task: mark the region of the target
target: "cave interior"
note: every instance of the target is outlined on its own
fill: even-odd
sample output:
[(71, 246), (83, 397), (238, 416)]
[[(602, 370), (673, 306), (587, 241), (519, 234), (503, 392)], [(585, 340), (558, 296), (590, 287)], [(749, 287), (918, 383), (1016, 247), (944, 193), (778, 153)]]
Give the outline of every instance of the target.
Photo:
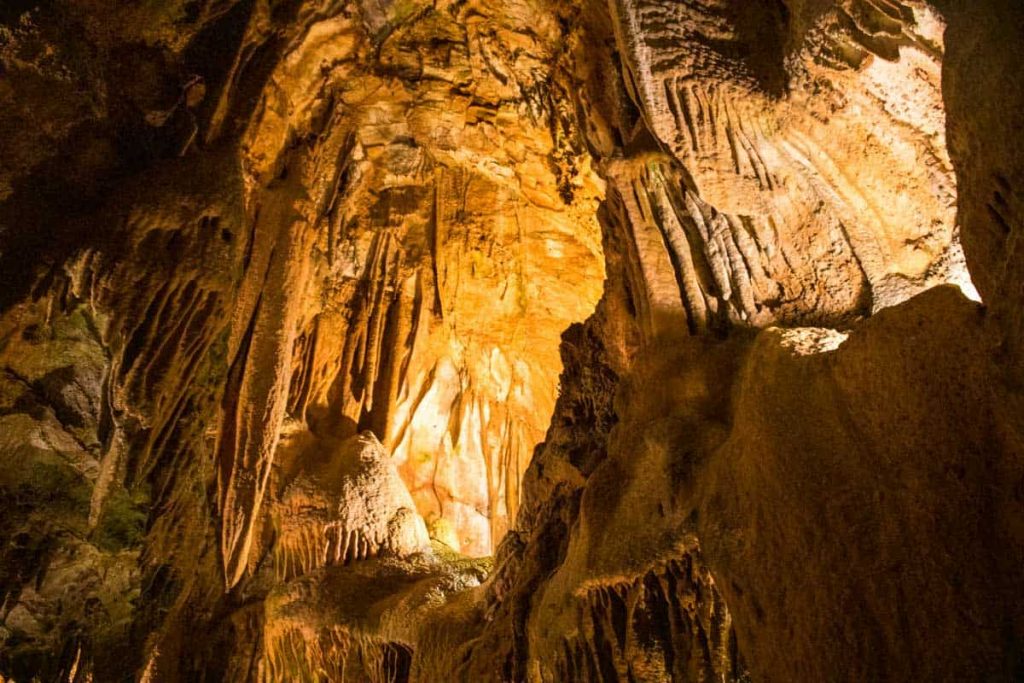
[(1024, 2), (1009, 0), (6, 0), (0, 3), (0, 683), (212, 682), (473, 683), (1024, 681)]

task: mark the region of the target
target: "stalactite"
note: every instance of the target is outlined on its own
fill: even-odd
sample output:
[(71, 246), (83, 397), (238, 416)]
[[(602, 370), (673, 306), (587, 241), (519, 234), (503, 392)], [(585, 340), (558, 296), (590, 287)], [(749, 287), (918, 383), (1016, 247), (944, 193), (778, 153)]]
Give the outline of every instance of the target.
[(296, 341), (293, 353), (292, 365), (295, 369), (291, 382), (287, 409), (289, 414), (299, 419), (305, 419), (305, 412), (313, 389), (315, 368), (314, 364), (317, 353), (317, 344), (319, 320), (319, 316), (314, 318), (309, 328), (301, 333)]
[[(226, 583), (233, 585), (239, 581), (247, 568), (254, 527), (258, 519), (286, 407), (292, 368), (290, 363), (307, 269), (305, 258), (312, 236), (307, 224), (285, 207), (279, 217), (287, 224), (278, 247), (271, 258), (266, 291), (253, 315), (250, 341), (246, 349), (245, 372), (233, 410), (223, 416), (223, 421), (234, 423), (231, 431), (238, 437), (236, 442), (221, 441), (218, 454), (221, 464), (218, 482), (222, 523), (221, 541)], [(263, 216), (270, 220), (271, 212), (265, 211)]]
[(696, 555), (689, 554), (670, 561), (631, 581), (592, 588), (580, 599), (580, 633), (564, 637), (563, 648), (556, 670), (559, 681), (687, 680), (712, 682), (745, 680), (745, 668), (736, 649), (731, 617), (708, 572)]
[(342, 628), (329, 628), (310, 634), (307, 629), (295, 628), (269, 636), (263, 661), (263, 670), (260, 680), (270, 682), (286, 680), (316, 680), (323, 679), (345, 683), (360, 681), (367, 683), (406, 683), (409, 679), (412, 651), (407, 645), (401, 643), (383, 642), (357, 636)]

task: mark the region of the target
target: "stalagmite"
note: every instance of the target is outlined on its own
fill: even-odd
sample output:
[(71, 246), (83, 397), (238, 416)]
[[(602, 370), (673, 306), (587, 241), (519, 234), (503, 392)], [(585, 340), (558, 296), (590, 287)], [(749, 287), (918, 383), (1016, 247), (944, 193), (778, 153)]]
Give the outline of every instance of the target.
[(284, 486), (280, 501), (270, 513), (274, 531), (274, 560), (278, 575), (283, 579), (309, 573), (324, 566), (350, 563), (384, 554), (402, 557), (426, 550), (429, 546), (426, 528), (388, 455), (372, 433), (365, 433), (341, 442), (316, 442), (309, 453), (303, 454), (302, 472)]

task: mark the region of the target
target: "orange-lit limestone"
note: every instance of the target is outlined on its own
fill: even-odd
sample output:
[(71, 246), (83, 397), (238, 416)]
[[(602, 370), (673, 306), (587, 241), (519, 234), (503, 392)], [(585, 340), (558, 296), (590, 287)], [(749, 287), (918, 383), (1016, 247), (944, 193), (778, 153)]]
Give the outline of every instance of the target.
[[(287, 239), (312, 234), (307, 258), (269, 272), (303, 273), (303, 288), (292, 296), (277, 334), (253, 338), (251, 356), (269, 341), (273, 344), (273, 381), (247, 415), (263, 415), (288, 392), (287, 413), (251, 428), (271, 435), (251, 447), (271, 445), (285, 418), (306, 424), (318, 437), (341, 437), (371, 429), (393, 454), (418, 509), (445, 544), (472, 555), (488, 555), (516, 512), (520, 480), (535, 446), (543, 437), (554, 403), (560, 366), (558, 344), (564, 328), (589, 316), (601, 294), (604, 266), (597, 212), (605, 190), (578, 135), (565, 72), (558, 71), (563, 30), (553, 13), (530, 3), (472, 3), (451, 11), (414, 3), (398, 3), (365, 10), (389, 30), (378, 47), (380, 64), (372, 67), (371, 43), (359, 18), (341, 16), (315, 24), (273, 75), (244, 143), (249, 205), (259, 208), (258, 224), (267, 224), (266, 215), (300, 217)], [(221, 496), (229, 503), (247, 480), (254, 491), (278, 456), (234, 454), (230, 444), (220, 458), (250, 465), (232, 467)], [(240, 523), (225, 509), (225, 527), (243, 538), (252, 534), (260, 500), (247, 493), (252, 503)], [(268, 240), (252, 257), (256, 263), (282, 261), (287, 249)], [(263, 283), (255, 277), (243, 288), (241, 308), (255, 310)], [(236, 581), (247, 560), (233, 550), (227, 580)], [(248, 312), (239, 316), (231, 346), (242, 349)], [(416, 22), (392, 15), (404, 8), (419, 13)], [(224, 536), (226, 545), (243, 548), (242, 541)], [(296, 275), (281, 275), (283, 282), (299, 282)]]
[(328, 565), (339, 565), (382, 555), (401, 557), (428, 550), (429, 540), (424, 522), (415, 510), (415, 506), (390, 457), (372, 433), (364, 433), (343, 441), (327, 440), (319, 443), (302, 459), (302, 472), (288, 484), (271, 513), (275, 536), (273, 553), (276, 572), (280, 578), (288, 579)]
[(656, 242), (653, 252), (638, 244), (640, 265), (652, 308), (678, 308), (679, 288), (692, 330), (723, 321), (755, 326), (829, 321), (894, 305), (933, 285), (952, 281), (975, 297), (955, 229), (956, 185), (946, 145), (941, 75), (943, 21), (926, 3), (799, 2), (784, 15), (762, 3), (736, 4), (702, 0), (684, 4), (642, 0), (617, 0), (611, 4), (619, 46), (625, 62), (624, 78), (662, 151), (611, 166), (610, 179), (621, 212), (642, 244), (648, 235)]

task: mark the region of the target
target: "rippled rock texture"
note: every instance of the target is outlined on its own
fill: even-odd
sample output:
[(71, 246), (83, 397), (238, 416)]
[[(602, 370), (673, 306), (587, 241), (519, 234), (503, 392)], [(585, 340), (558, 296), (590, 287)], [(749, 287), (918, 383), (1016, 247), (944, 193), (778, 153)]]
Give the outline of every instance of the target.
[(164, 3), (49, 0), (0, 6), (0, 681), (477, 681), (1014, 680), (1024, 674), (1024, 350), (1021, 343), (1024, 78), (1014, 62), (1024, 45), (1024, 10), (1013, 0), (510, 0), (172, 0)]

